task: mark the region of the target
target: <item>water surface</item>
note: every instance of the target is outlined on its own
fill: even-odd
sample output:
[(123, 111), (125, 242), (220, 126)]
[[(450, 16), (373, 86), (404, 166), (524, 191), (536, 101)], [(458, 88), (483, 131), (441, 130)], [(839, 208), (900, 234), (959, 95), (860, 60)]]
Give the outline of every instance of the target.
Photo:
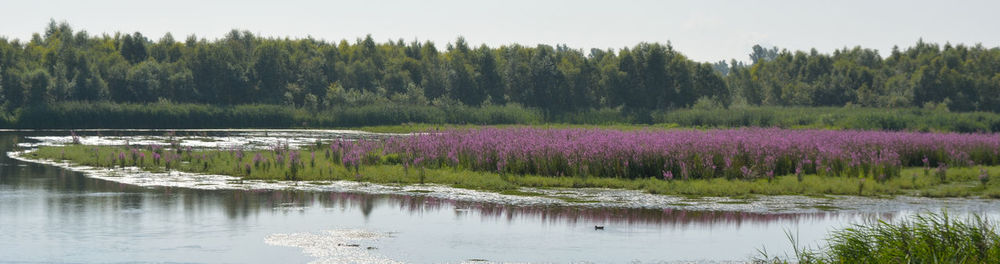
[[(789, 212), (617, 208), (555, 205), (524, 205), (443, 199), (434, 196), (298, 190), (204, 190), (170, 187), (143, 187), (87, 177), (81, 173), (52, 166), (14, 160), (4, 156), (0, 157), (0, 262), (205, 262), (216, 263), (389, 262), (423, 263), (483, 261), (497, 262), (604, 262), (747, 261), (764, 245), (770, 253), (791, 252), (785, 231), (794, 233), (806, 244), (817, 244), (828, 230), (868, 219), (892, 219), (914, 213), (914, 208), (900, 207), (837, 211), (810, 210)], [(0, 153), (11, 151), (17, 143), (32, 142), (26, 137), (63, 136), (68, 132), (0, 132)], [(978, 202), (953, 206), (952, 214), (975, 212), (991, 214), (997, 211), (990, 203)], [(162, 132), (129, 131), (125, 132), (103, 131), (128, 137), (146, 134), (161, 136)], [(205, 132), (208, 137), (234, 136), (225, 131)], [(604, 230), (595, 230), (594, 225), (604, 226)]]

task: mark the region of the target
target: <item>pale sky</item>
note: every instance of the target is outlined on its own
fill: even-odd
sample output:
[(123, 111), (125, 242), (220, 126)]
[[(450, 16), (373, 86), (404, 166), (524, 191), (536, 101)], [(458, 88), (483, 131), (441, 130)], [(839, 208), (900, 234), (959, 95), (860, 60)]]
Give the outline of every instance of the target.
[(743, 61), (754, 44), (798, 50), (816, 49), (828, 53), (837, 48), (859, 46), (878, 49), (884, 57), (894, 44), (906, 48), (921, 38), (928, 42), (978, 44), (993, 48), (1000, 45), (1000, 1), (881, 1), (867, 0), (825, 1), (633, 1), (624, 0), (526, 1), (519, 0), (497, 1), (446, 0), (418, 1), (389, 0), (385, 1), (257, 1), (253, 0), (231, 1), (187, 0), (153, 1), (92, 0), (88, 1), (1, 0), (0, 5), (0, 36), (28, 40), (34, 32), (42, 32), (50, 19), (69, 22), (75, 30), (85, 30), (91, 34), (139, 31), (154, 41), (170, 31), (178, 41), (193, 33), (200, 38), (217, 39), (232, 29), (246, 30), (262, 36), (298, 38), (308, 36), (329, 41), (354, 40), (369, 33), (380, 42), (402, 38), (408, 42), (414, 39), (434, 41), (441, 49), (461, 35), (472, 45), (486, 44), (493, 47), (514, 43), (532, 46), (539, 44), (564, 44), (576, 49), (631, 47), (640, 42), (671, 42), (675, 49), (698, 61), (714, 61), (733, 58)]

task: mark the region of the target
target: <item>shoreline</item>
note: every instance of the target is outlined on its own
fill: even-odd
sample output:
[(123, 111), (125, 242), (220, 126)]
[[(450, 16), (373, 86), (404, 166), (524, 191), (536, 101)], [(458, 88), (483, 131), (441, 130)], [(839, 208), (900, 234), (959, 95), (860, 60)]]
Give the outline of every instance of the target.
[(460, 201), (491, 203), (518, 206), (560, 206), (590, 208), (613, 208), (749, 212), (764, 213), (857, 212), (933, 211), (945, 208), (959, 208), (971, 211), (1000, 210), (1000, 206), (994, 199), (982, 198), (935, 198), (901, 195), (890, 197), (869, 197), (845, 195), (808, 196), (804, 195), (755, 195), (751, 197), (692, 197), (652, 194), (636, 190), (597, 188), (541, 188), (519, 187), (518, 192), (543, 194), (527, 196), (453, 187), (437, 184), (383, 184), (342, 180), (318, 181), (243, 180), (234, 176), (193, 173), (176, 171), (166, 172), (151, 172), (132, 167), (110, 169), (77, 165), (64, 161), (32, 159), (23, 156), (32, 151), (15, 151), (6, 153), (8, 157), (20, 161), (48, 165), (82, 173), (87, 177), (150, 188), (160, 187), (200, 189), (205, 190), (285, 190), (421, 196)]

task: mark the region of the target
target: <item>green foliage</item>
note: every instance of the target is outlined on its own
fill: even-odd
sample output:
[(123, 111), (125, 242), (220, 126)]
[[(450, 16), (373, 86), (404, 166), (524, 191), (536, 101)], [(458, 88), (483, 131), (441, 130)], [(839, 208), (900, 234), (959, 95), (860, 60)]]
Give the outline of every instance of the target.
[[(928, 44), (920, 41), (906, 50), (895, 49), (884, 59), (874, 50), (857, 47), (827, 54), (755, 46), (750, 56), (752, 63), (696, 63), (668, 44), (642, 43), (619, 50), (592, 50), (586, 52), (561, 45), (471, 47), (460, 37), (443, 52), (432, 43), (393, 41), (378, 43), (371, 36), (337, 43), (311, 39), (264, 38), (236, 29), (213, 41), (190, 36), (181, 43), (168, 33), (155, 42), (140, 33), (92, 36), (84, 32), (75, 32), (68, 24), (52, 21), (43, 33), (25, 42), (0, 38), (0, 105), (9, 116), (21, 108), (68, 102), (82, 102), (207, 104), (222, 107), (245, 105), (281, 105), (304, 108), (311, 112), (352, 112), (346, 108), (361, 107), (383, 108), (391, 112), (375, 117), (385, 121), (346, 121), (342, 123), (382, 124), (404, 120), (427, 122), (496, 122), (496, 106), (529, 109), (546, 117), (543, 121), (594, 123), (641, 123), (664, 122), (663, 113), (696, 105), (701, 109), (747, 105), (771, 107), (822, 106), (854, 106), (899, 109), (927, 106), (940, 110), (1000, 112), (1000, 49), (977, 46)], [(475, 108), (488, 105), (480, 113), (491, 116), (424, 118), (432, 112), (453, 113), (446, 106), (459, 105)], [(966, 120), (941, 130), (962, 131), (995, 131), (980, 120)], [(873, 127), (911, 126), (875, 113)], [(404, 105), (423, 112), (410, 117), (382, 105)], [(835, 124), (853, 128), (862, 124)]]
[(999, 82), (996, 74), (1000, 69), (1000, 49), (984, 47), (980, 45), (971, 46), (946, 44), (942, 47), (936, 44), (925, 43), (921, 40), (906, 50), (894, 48), (888, 57), (883, 58), (875, 50), (858, 47), (837, 50), (832, 54), (821, 54), (813, 50), (809, 52), (768, 49), (755, 46), (751, 58), (755, 64), (747, 67), (732, 67), (726, 76), (730, 90), (734, 92), (734, 98), (753, 104), (776, 106), (843, 106), (847, 104), (884, 108), (919, 107), (929, 103), (933, 105), (943, 104), (947, 109), (955, 111), (1000, 111), (997, 103)]
[[(945, 211), (939, 214), (931, 213), (921, 213), (893, 222), (878, 220), (871, 220), (845, 228), (833, 231), (829, 236), (826, 248), (821, 251), (807, 248), (801, 248), (795, 244), (794, 237), (790, 236), (795, 247), (795, 261), (799, 263), (995, 263), (1000, 262), (1000, 235), (996, 230), (996, 225), (983, 217), (976, 215), (964, 220), (949, 216)], [(760, 262), (781, 263), (785, 261), (776, 258), (770, 259), (764, 255)]]
[(951, 112), (932, 109), (907, 108), (899, 109), (889, 109), (854, 107), (734, 107), (724, 109), (700, 99), (698, 104), (691, 109), (685, 109), (666, 112), (653, 112), (654, 123), (673, 123), (686, 127), (766, 127), (844, 129), (908, 131), (962, 132), (1000, 132), (1000, 114), (985, 112)]
[(984, 112), (952, 112), (914, 108), (896, 109), (819, 107), (732, 107), (726, 110), (716, 102), (703, 97), (693, 108), (652, 113), (652, 122), (658, 125), (633, 125), (642, 118), (628, 115), (619, 109), (595, 109), (566, 113), (544, 113), (536, 108), (528, 108), (513, 103), (505, 105), (486, 104), (476, 107), (453, 103), (438, 102), (441, 106), (399, 103), (395, 101), (380, 101), (354, 106), (349, 104), (313, 110), (315, 106), (244, 105), (220, 106), (203, 104), (173, 103), (163, 100), (151, 103), (69, 102), (42, 104), (8, 113), (0, 113), (0, 128), (282, 128), (295, 127), (318, 128), (380, 126), (420, 123), (437, 125), (452, 124), (493, 125), (516, 124), (528, 125), (549, 124), (558, 126), (595, 125), (624, 129), (667, 127), (733, 128), (750, 126), (761, 127), (843, 129), (927, 131), (942, 132), (1000, 132), (1000, 114)]
[(378, 125), (394, 125), (410, 123), (451, 124), (534, 124), (543, 122), (542, 114), (535, 110), (525, 108), (515, 105), (470, 107), (461, 105), (446, 107), (394, 104), (389, 102), (353, 107), (336, 107), (319, 111), (312, 111), (308, 107), (300, 108), (272, 105), (248, 105), (218, 106), (202, 104), (183, 104), (162, 101), (148, 104), (129, 103), (89, 102), (65, 102), (40, 105), (15, 112), (12, 116), (0, 115), (0, 128), (277, 128), (300, 127), (352, 127)]

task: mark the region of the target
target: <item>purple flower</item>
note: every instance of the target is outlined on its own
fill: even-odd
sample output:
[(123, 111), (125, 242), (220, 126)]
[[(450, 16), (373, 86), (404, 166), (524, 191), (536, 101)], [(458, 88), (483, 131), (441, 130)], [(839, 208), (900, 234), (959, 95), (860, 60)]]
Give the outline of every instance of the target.
[(668, 181), (673, 179), (673, 173), (670, 171), (663, 171), (663, 179)]
[(750, 128), (719, 130), (624, 131), (597, 129), (480, 128), (473, 129), (437, 131), (408, 137), (392, 138), (383, 141), (367, 140), (338, 140), (330, 145), (331, 157), (348, 165), (389, 154), (396, 154), (413, 163), (433, 166), (461, 164), (463, 168), (482, 171), (501, 171), (505, 173), (571, 176), (586, 173), (601, 177), (613, 177), (627, 170), (630, 178), (663, 177), (662, 172), (677, 171), (682, 178), (713, 178), (740, 175), (746, 178), (764, 175), (802, 174), (813, 168), (822, 175), (838, 175), (863, 170), (876, 170), (888, 177), (898, 176), (902, 167), (929, 165), (928, 153), (934, 153), (935, 163), (968, 164), (973, 162), (990, 166), (1000, 153), (1000, 134), (946, 134), (870, 131), (791, 130), (772, 128)]

